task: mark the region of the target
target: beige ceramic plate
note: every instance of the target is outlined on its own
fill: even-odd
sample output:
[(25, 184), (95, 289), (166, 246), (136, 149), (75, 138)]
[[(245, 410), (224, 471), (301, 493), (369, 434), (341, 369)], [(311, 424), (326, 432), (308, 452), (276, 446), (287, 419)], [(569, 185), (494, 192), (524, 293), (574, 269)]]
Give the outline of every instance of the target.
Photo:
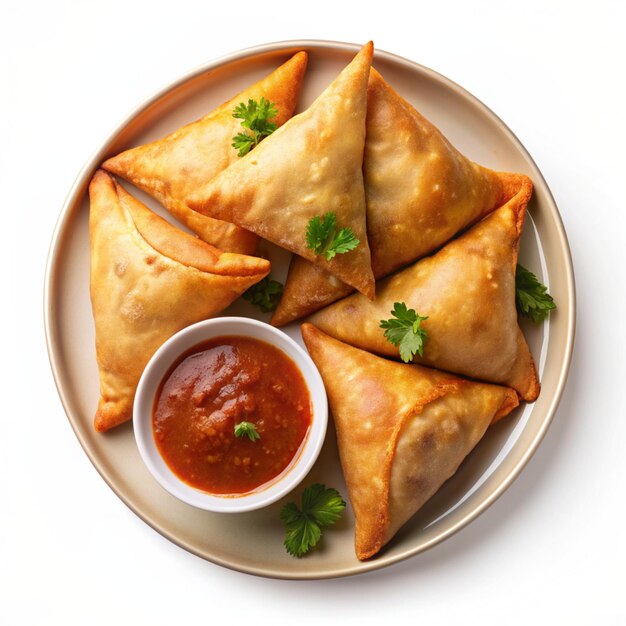
[[(349, 509), (343, 521), (325, 535), (320, 549), (300, 560), (288, 556), (282, 546), (283, 534), (278, 514), (284, 500), (265, 510), (237, 515), (214, 514), (195, 509), (173, 498), (156, 483), (140, 460), (129, 423), (105, 435), (95, 433), (91, 424), (98, 397), (98, 379), (95, 355), (94, 336), (88, 289), (89, 250), (87, 186), (94, 171), (105, 158), (131, 146), (154, 140), (199, 117), (265, 75), (298, 50), (307, 50), (311, 56), (299, 109), (305, 108), (352, 58), (359, 46), (334, 42), (296, 41), (269, 44), (229, 55), (188, 74), (153, 97), (131, 114), (101, 146), (83, 169), (68, 196), (53, 237), (45, 284), (45, 321), (50, 360), (63, 405), (81, 444), (100, 474), (127, 505), (156, 530), (189, 551), (224, 566), (259, 575), (289, 578), (321, 578), (353, 574), (385, 566), (416, 554), (449, 537), (487, 508), (511, 483), (536, 449), (554, 414), (564, 386), (573, 346), (575, 318), (574, 282), (568, 244), (555, 203), (539, 170), (515, 136), (488, 108), (454, 83), (426, 68), (386, 52), (376, 51), (375, 67), (406, 98), (439, 127), (464, 154), (490, 168), (526, 173), (534, 180), (535, 192), (522, 241), (521, 260), (548, 284), (559, 308), (542, 327), (523, 326), (538, 365), (543, 388), (539, 401), (523, 407), (491, 429), (455, 475), (374, 560), (360, 563), (353, 553), (353, 515)], [(334, 433), (331, 426), (320, 458), (304, 485), (320, 481), (346, 492), (336, 453)], [(274, 272), (285, 275), (288, 255), (272, 249)], [(226, 312), (265, 319), (242, 300)], [(153, 201), (137, 191), (137, 196), (163, 214)], [(300, 341), (296, 324), (285, 330)]]

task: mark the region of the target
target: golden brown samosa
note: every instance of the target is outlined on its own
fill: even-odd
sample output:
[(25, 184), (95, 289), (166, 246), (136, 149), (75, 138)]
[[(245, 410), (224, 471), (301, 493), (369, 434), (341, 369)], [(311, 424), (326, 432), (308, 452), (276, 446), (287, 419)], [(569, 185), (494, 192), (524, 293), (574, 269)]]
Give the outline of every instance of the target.
[(377, 284), (377, 299), (372, 302), (356, 293), (314, 314), (310, 321), (332, 336), (355, 346), (383, 355), (399, 358), (399, 349), (388, 341), (379, 325), (381, 320), (389, 319), (395, 302), (402, 302), (422, 316), (429, 318), (421, 324), (428, 334), (422, 357), (416, 356), (414, 361), (481, 380), (503, 384), (514, 388), (526, 401), (533, 401), (539, 393), (539, 384), (532, 356), (518, 324), (515, 300), (515, 278), (519, 239), (531, 190), (530, 184), (520, 190), (509, 202), (489, 215), (457, 239), (449, 243), (434, 255), (423, 259)]
[[(378, 279), (438, 248), (460, 231), (503, 204), (519, 190), (526, 177), (520, 175), (493, 171), (471, 162), (454, 148), (441, 132), (389, 86), (373, 67), (369, 76), (365, 150), (363, 167), (366, 197), (367, 227), (374, 277)], [(351, 293), (350, 287), (319, 267), (298, 256), (293, 256), (283, 295), (271, 321), (278, 327), (306, 315)]]
[(340, 458), (356, 522), (355, 545), (357, 557), (362, 560), (375, 555), (410, 517), (454, 474), (461, 463), (482, 437), (490, 423), (506, 415), (518, 405), (517, 394), (510, 388), (464, 380), (430, 368), (393, 362), (352, 347), (329, 337), (311, 324), (303, 324), (302, 332), (306, 345), (324, 380), (336, 429)]
[(276, 104), (279, 113), (272, 121), (280, 126), (293, 116), (307, 63), (307, 53), (299, 52), (269, 75), (200, 119), (177, 130), (164, 138), (149, 144), (133, 148), (104, 161), (103, 168), (131, 182), (157, 199), (179, 220), (205, 241), (225, 251), (249, 254), (254, 251), (258, 238), (253, 234), (232, 224), (198, 214), (187, 207), (186, 200), (197, 188), (211, 179), (238, 159), (237, 150), (232, 147), (233, 136), (242, 131), (241, 120), (234, 118), (232, 114), (235, 107), (241, 102), (247, 103), (250, 98), (259, 102), (262, 97)]
[[(291, 119), (247, 155), (232, 165), (193, 195), (188, 202), (190, 207), (204, 214), (238, 224), (320, 266), (369, 297), (374, 296), (374, 280), (366, 232), (365, 205), (362, 169), (367, 101), (367, 85), (373, 50), (371, 41), (356, 56), (353, 60), (307, 110)], [(321, 217), (330, 211), (335, 214), (338, 228), (350, 227), (360, 243), (356, 248), (344, 254), (337, 254), (331, 261), (307, 248), (306, 228), (313, 217)]]
[(134, 395), (141, 374), (149, 359), (161, 344), (180, 329), (220, 312), (247, 289), (269, 273), (270, 265), (267, 260), (231, 253), (225, 253), (175, 228), (130, 195), (101, 169), (95, 175), (90, 185), (90, 228), (91, 250), (90, 289), (96, 333), (96, 348), (100, 377), (101, 394), (94, 422), (96, 430), (104, 431), (131, 419)]

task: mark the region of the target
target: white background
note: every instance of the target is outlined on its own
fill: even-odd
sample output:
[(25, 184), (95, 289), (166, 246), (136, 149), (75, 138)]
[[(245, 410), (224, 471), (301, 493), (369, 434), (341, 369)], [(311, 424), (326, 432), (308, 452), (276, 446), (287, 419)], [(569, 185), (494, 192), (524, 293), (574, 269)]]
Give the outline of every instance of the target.
[[(626, 621), (625, 568), (626, 338), (625, 85), (625, 11), (622, 1), (558, 2), (475, 0), (468, 2), (271, 2), (238, 0), (213, 9), (211, 2), (142, 0), (9, 2), (0, 3), (0, 103), (1, 327), (0, 500), (0, 622), (4, 624), (249, 623), (472, 624), (617, 624)], [(266, 580), (226, 570), (188, 554), (158, 535), (130, 512), (99, 477), (78, 444), (58, 399), (47, 360), (42, 319), (43, 274), (50, 238), (66, 193), (82, 165), (111, 129), (143, 99), (193, 67), (235, 50), (271, 40), (313, 38), (363, 42), (373, 38), (377, 47), (405, 56), (445, 74), (485, 102), (511, 127), (536, 160), (556, 198), (572, 246), (578, 292), (578, 332), (569, 383), (551, 429), (527, 469), (498, 502), (462, 532), (427, 553), (381, 571), (346, 579), (303, 583)]]

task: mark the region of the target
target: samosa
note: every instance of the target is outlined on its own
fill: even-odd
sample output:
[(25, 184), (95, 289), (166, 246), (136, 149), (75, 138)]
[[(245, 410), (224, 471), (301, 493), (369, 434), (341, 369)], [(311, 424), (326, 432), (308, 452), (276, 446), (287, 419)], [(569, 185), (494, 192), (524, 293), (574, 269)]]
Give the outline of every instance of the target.
[[(434, 251), (460, 231), (503, 204), (513, 196), (528, 179), (522, 175), (493, 171), (472, 162), (455, 149), (439, 130), (388, 85), (373, 67), (369, 76), (365, 150), (363, 167), (366, 198), (367, 227), (374, 277), (378, 279), (405, 265)], [(272, 319), (273, 324), (279, 326), (306, 315), (351, 293), (350, 287), (319, 267), (298, 256), (293, 256), (283, 295)]]
[[(369, 297), (374, 296), (374, 280), (366, 231), (365, 200), (362, 170), (367, 102), (367, 84), (373, 52), (371, 41), (356, 56), (353, 60), (307, 110), (295, 116), (253, 150), (200, 189), (189, 199), (188, 206), (206, 215), (235, 223), (286, 249), (311, 261)], [(307, 234), (312, 218), (322, 218), (334, 213), (337, 233), (349, 228), (360, 243), (355, 248), (328, 259), (325, 254), (316, 254)]]
[(357, 557), (362, 560), (372, 557), (393, 537), (398, 530), (456, 471), (463, 460), (476, 445), (492, 422), (508, 414), (518, 403), (517, 394), (510, 388), (464, 380), (430, 368), (392, 362), (337, 341), (310, 324), (303, 324), (302, 333), (306, 345), (324, 380), (336, 429), (340, 459), (356, 521), (355, 546)]
[(267, 260), (222, 251), (172, 226), (130, 195), (106, 173), (100, 169), (90, 183), (90, 228), (91, 250), (90, 288), (96, 335), (96, 348), (100, 377), (101, 394), (94, 422), (96, 430), (104, 431), (131, 419), (134, 396), (141, 373), (150, 358), (163, 342), (182, 328), (216, 314), (225, 308), (248, 288), (270, 273), (270, 265)]
[(103, 168), (131, 182), (160, 201), (173, 215), (205, 241), (225, 251), (249, 254), (254, 251), (258, 238), (253, 234), (232, 224), (201, 215), (187, 208), (186, 200), (195, 190), (239, 159), (237, 150), (232, 147), (233, 137), (242, 131), (241, 120), (233, 118), (233, 111), (240, 102), (247, 103), (250, 98), (258, 102), (263, 98), (275, 104), (278, 113), (271, 121), (281, 127), (294, 113), (307, 63), (307, 53), (299, 52), (269, 75), (198, 120), (179, 129), (162, 139), (130, 149), (105, 161)]
[(433, 255), (424, 259), (378, 283), (376, 300), (372, 302), (358, 294), (347, 297), (314, 314), (309, 320), (335, 338), (374, 353), (399, 358), (399, 350), (386, 339), (380, 322), (389, 318), (395, 303), (403, 303), (418, 315), (429, 318), (421, 323), (427, 334), (422, 358), (417, 353), (414, 360), (441, 369), (484, 381), (504, 384), (514, 388), (526, 401), (533, 401), (539, 393), (539, 384), (533, 358), (518, 324), (515, 300), (515, 277), (519, 242), (531, 189), (529, 185), (522, 188), (509, 202)]

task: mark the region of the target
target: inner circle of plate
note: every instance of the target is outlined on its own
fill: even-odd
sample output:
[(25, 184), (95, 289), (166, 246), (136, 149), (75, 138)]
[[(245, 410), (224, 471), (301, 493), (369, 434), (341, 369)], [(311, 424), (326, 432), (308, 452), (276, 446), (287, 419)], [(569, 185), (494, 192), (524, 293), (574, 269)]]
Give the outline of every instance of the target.
[[(98, 397), (98, 377), (89, 294), (89, 246), (87, 186), (102, 160), (127, 148), (154, 140), (205, 114), (268, 73), (300, 49), (309, 52), (309, 63), (298, 110), (304, 110), (347, 64), (360, 47), (355, 44), (309, 40), (270, 43), (230, 54), (188, 73), (147, 100), (130, 114), (100, 146), (84, 167), (68, 194), (52, 239), (44, 287), (46, 340), (53, 374), (66, 414), (86, 454), (109, 486), (142, 519), (161, 534), (192, 553), (226, 567), (253, 574), (287, 579), (311, 579), (344, 576), (381, 568), (428, 549), (454, 534), (486, 509), (511, 484), (537, 448), (554, 415), (565, 384), (573, 347), (575, 324), (575, 295), (573, 271), (569, 248), (559, 213), (546, 183), (526, 149), (500, 119), (474, 96), (436, 72), (387, 52), (375, 51), (374, 64), (388, 82), (439, 128), (461, 152), (473, 160), (494, 169), (526, 173), (536, 185), (521, 243), (520, 261), (539, 275), (559, 304), (549, 321), (537, 327), (523, 322), (523, 329), (537, 363), (543, 391), (536, 403), (525, 405), (490, 429), (459, 470), (406, 525), (376, 558), (362, 563), (355, 558), (353, 544), (353, 517), (349, 506), (343, 520), (325, 534), (320, 548), (301, 560), (288, 556), (283, 547), (283, 530), (277, 513), (288, 497), (264, 510), (235, 515), (223, 515), (197, 510), (173, 498), (156, 483), (140, 460), (130, 422), (104, 435), (94, 432), (92, 421)], [(304, 484), (322, 482), (347, 494), (338, 460), (334, 432), (331, 424), (321, 456)], [(275, 276), (282, 280), (288, 268), (289, 254), (268, 246)], [(244, 315), (267, 321), (267, 317), (240, 299), (223, 314)], [(152, 199), (125, 183), (126, 188), (153, 209), (171, 219)], [(298, 324), (291, 324), (284, 330), (301, 343)]]

